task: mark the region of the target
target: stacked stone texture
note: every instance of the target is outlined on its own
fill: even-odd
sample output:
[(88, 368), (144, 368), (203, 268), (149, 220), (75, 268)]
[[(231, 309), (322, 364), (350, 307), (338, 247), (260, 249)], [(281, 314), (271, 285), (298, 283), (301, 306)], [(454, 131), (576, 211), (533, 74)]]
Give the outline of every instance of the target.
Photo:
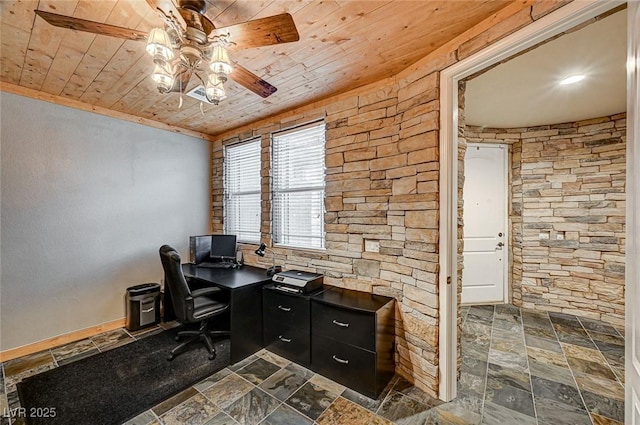
[(494, 129), (467, 126), (465, 133), (467, 142), (509, 143), (511, 147), (510, 206), (512, 290), (514, 304), (528, 308), (567, 313), (624, 325), (624, 283), (625, 249), (626, 113), (576, 122), (530, 128)]
[[(262, 137), (262, 240), (271, 246), (270, 199), (270, 136), (272, 132), (320, 119), (326, 122), (326, 188), (325, 209), (326, 251), (273, 248), (277, 263), (289, 269), (300, 269), (323, 273), (327, 284), (390, 296), (396, 298), (396, 371), (426, 392), (437, 397), (439, 380), (438, 355), (439, 297), (438, 293), (439, 263), (438, 247), (439, 187), (439, 78), (441, 70), (556, 9), (567, 1), (541, 1), (501, 20), (490, 18), (491, 26), (485, 31), (474, 31), (434, 53), (398, 76), (356, 91), (353, 95), (343, 94), (331, 100), (294, 110), (250, 126), (213, 144), (212, 185), (212, 231), (223, 232), (223, 145), (254, 137)], [(266, 267), (271, 266), (271, 259), (254, 256), (255, 245), (242, 246), (246, 263)]]
[[(397, 337), (397, 371), (410, 379), (419, 382), (433, 394), (437, 393), (437, 336), (438, 298), (437, 293), (438, 245), (438, 152), (437, 73), (414, 81), (408, 81), (370, 93), (341, 100), (321, 110), (304, 113), (296, 119), (253, 130), (224, 140), (225, 144), (262, 136), (262, 240), (270, 243), (270, 132), (323, 118), (326, 124), (325, 251), (273, 248), (277, 263), (287, 267), (324, 273), (326, 284), (391, 296), (398, 300), (396, 333)], [(213, 158), (213, 199), (222, 200), (223, 145), (215, 143)], [(269, 266), (272, 258), (260, 259), (253, 254), (254, 246), (245, 246), (246, 263)], [(222, 205), (213, 202), (213, 229), (218, 232), (223, 231)]]

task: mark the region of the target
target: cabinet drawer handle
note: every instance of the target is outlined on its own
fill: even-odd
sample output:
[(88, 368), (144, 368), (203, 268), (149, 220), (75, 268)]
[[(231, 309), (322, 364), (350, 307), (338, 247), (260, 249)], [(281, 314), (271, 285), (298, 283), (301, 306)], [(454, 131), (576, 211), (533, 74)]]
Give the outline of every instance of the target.
[(289, 307), (283, 307), (282, 305), (278, 305), (278, 308), (283, 311), (287, 312), (291, 311), (291, 308)]
[(339, 358), (335, 355), (333, 355), (332, 357), (336, 362), (347, 365), (349, 362), (348, 360), (341, 359)]
[(284, 338), (281, 334), (278, 338), (283, 342), (288, 343), (289, 343), (293, 340), (286, 338)]
[(338, 326), (345, 327), (345, 328), (349, 327), (349, 323), (345, 323), (337, 321), (338, 320), (333, 320), (332, 323)]

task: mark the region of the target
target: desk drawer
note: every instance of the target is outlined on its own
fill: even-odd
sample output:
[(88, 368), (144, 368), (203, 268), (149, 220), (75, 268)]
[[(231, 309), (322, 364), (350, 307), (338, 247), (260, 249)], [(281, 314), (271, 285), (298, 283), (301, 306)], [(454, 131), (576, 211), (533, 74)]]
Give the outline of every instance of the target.
[(308, 332), (309, 330), (310, 312), (309, 299), (293, 295), (283, 294), (270, 290), (263, 290), (264, 304), (264, 314), (265, 320), (272, 320), (276, 323), (284, 323), (288, 325), (301, 328)]
[(376, 399), (376, 354), (372, 352), (341, 343), (325, 337), (313, 335), (312, 350), (313, 368), (316, 372), (367, 396)]
[(275, 324), (271, 321), (267, 320), (265, 323), (265, 329), (264, 336), (266, 349), (304, 366), (310, 365), (310, 336), (309, 332), (304, 330), (282, 324)]
[(371, 351), (375, 351), (375, 338), (376, 327), (374, 314), (352, 310), (316, 302), (314, 302), (312, 308), (312, 332), (316, 335), (321, 335), (351, 345), (363, 348)]

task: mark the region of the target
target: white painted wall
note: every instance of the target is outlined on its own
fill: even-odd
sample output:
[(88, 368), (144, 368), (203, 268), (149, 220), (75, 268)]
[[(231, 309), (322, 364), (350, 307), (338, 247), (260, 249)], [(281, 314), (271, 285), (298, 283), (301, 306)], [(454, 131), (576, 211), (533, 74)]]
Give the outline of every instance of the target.
[(125, 317), (125, 288), (140, 283), (159, 282), (163, 275), (157, 248), (166, 243), (173, 245), (188, 259), (188, 235), (209, 233), (210, 191), (210, 142), (2, 92), (0, 96), (0, 154), (1, 158), (0, 247), (0, 350), (5, 350)]

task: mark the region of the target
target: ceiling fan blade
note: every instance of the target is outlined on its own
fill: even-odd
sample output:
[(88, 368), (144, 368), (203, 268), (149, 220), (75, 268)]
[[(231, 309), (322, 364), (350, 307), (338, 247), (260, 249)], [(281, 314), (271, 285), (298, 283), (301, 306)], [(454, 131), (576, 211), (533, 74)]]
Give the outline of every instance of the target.
[(173, 15), (184, 28), (186, 24), (184, 19), (176, 7), (172, 0), (146, 0), (147, 4), (155, 11), (160, 10), (167, 15)]
[(209, 36), (218, 35), (230, 34), (230, 40), (237, 45), (230, 49), (244, 49), (298, 41), (300, 37), (297, 31), (295, 24), (291, 15), (287, 13), (281, 14), (216, 29)]
[(234, 64), (230, 77), (236, 82), (251, 91), (264, 98), (268, 97), (278, 89), (261, 78), (249, 71), (245, 68), (237, 64)]
[(145, 32), (111, 25), (74, 17), (66, 16), (39, 10), (35, 10), (35, 13), (51, 25), (85, 32), (134, 40), (145, 40), (149, 34)]

